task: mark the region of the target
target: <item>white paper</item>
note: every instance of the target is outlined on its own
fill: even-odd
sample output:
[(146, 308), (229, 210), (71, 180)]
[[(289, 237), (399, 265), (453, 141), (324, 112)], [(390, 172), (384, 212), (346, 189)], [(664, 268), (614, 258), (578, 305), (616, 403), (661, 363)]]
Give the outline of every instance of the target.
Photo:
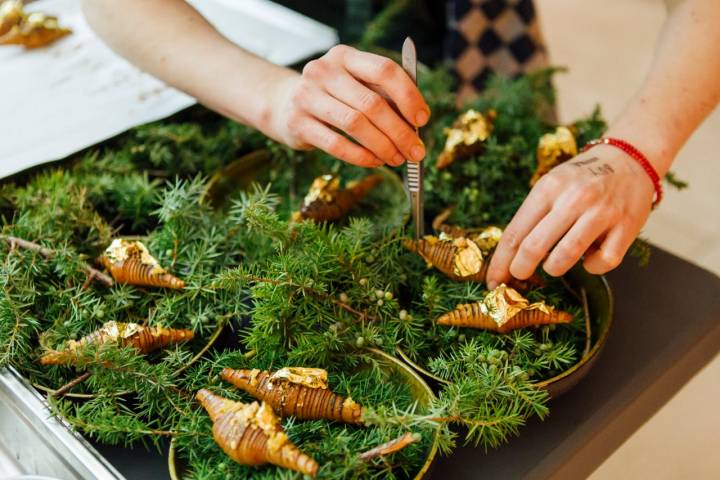
[[(27, 5), (27, 11), (40, 11), (58, 16), (61, 24), (73, 28), (73, 34), (44, 49), (28, 50), (13, 46), (0, 46), (0, 178), (46, 162), (60, 159), (138, 125), (166, 117), (196, 102), (193, 98), (140, 71), (106, 47), (85, 22), (78, 0), (43, 0)], [(289, 65), (329, 48), (338, 41), (335, 30), (267, 0), (190, 0), (192, 4), (229, 39), (244, 48), (277, 64)]]

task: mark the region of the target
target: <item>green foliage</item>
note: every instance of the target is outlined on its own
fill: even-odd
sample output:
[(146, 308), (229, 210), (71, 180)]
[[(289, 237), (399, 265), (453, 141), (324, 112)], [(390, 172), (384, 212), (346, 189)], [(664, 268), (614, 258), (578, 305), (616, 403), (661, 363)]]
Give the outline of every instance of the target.
[[(536, 117), (537, 104), (535, 96), (516, 92), (508, 92), (507, 96), (490, 95), (475, 102), (472, 107), (484, 112), (493, 109), (502, 112), (498, 117), (492, 135), (486, 144), (483, 153), (465, 161), (455, 163), (441, 172), (432, 166), (444, 146), (444, 128), (449, 127), (457, 115), (454, 111), (425, 132), (429, 138), (426, 142), (430, 150), (426, 179), (427, 207), (431, 214), (437, 214), (449, 205), (456, 205), (456, 210), (462, 212), (462, 221), (469, 225), (485, 224), (490, 222), (503, 224), (507, 222), (524, 198), (528, 189), (523, 185), (525, 177), (533, 172), (534, 146), (543, 131), (542, 121)], [(504, 80), (496, 79), (491, 86), (491, 90)], [(526, 110), (532, 111), (531, 117), (527, 115)], [(514, 112), (518, 112), (518, 117), (512, 116)], [(530, 92), (529, 88), (524, 88), (524, 92)], [(512, 120), (519, 117), (517, 122)]]
[(638, 237), (632, 244), (629, 251), (629, 255), (637, 260), (638, 264), (643, 267), (647, 266), (649, 262), (651, 254), (651, 248), (649, 243), (645, 239)]
[[(435, 122), (428, 128), (424, 129), (425, 141), (430, 151), (426, 179), (426, 207), (430, 215), (437, 215), (449, 205), (456, 206), (449, 222), (460, 225), (475, 226), (489, 223), (503, 225), (508, 223), (530, 190), (529, 181), (536, 167), (535, 150), (540, 136), (553, 130), (556, 126), (548, 119), (554, 107), (555, 98), (551, 80), (557, 69), (548, 69), (514, 80), (495, 77), (490, 81), (487, 90), (465, 107), (484, 112), (494, 110), (497, 114), (492, 132), (480, 153), (456, 162), (444, 170), (438, 170), (433, 166), (444, 146), (444, 130), (451, 125), (457, 116), (457, 111), (434, 112)], [(590, 117), (578, 121), (573, 124), (577, 130), (579, 146), (600, 135), (606, 127), (597, 108)]]
[(239, 151), (258, 148), (264, 144), (264, 139), (259, 134), (232, 122), (216, 122), (210, 124), (193, 122), (171, 123), (172, 124), (157, 123), (138, 127), (128, 137), (126, 147), (132, 156), (133, 163), (152, 169), (160, 169), (164, 175), (170, 178), (178, 175), (191, 176), (198, 173), (209, 174), (236, 157)]
[[(201, 129), (148, 126), (114, 141), (114, 147), (93, 151), (66, 167), (49, 170), (29, 179), (25, 185), (8, 185), (1, 191), (11, 210), (12, 220), (3, 222), (1, 241), (0, 362), (15, 366), (41, 389), (53, 391), (87, 371), (91, 376), (70, 391), (82, 398), (81, 402), (51, 398), (53, 410), (86, 434), (104, 443), (160, 445), (161, 438), (175, 437), (181, 455), (189, 464), (189, 478), (224, 478), (230, 471), (235, 476), (297, 477), (275, 468), (253, 469), (233, 464), (212, 441), (207, 414), (193, 402), (195, 390), (208, 386), (231, 397), (249, 401), (216, 379), (222, 366), (279, 367), (293, 363), (328, 368), (334, 389), (374, 407), (415, 411), (415, 399), (409, 387), (358, 346), (357, 337), (368, 338), (365, 346), (393, 344), (413, 329), (399, 322), (388, 332), (380, 321), (399, 312), (398, 302), (383, 293), (381, 307), (370, 288), (397, 288), (398, 282), (376, 282), (375, 278), (390, 278), (393, 262), (399, 252), (397, 232), (378, 243), (378, 234), (387, 230), (366, 217), (350, 219), (341, 226), (287, 223), (290, 212), (297, 208), (315, 173), (325, 172), (330, 160), (310, 153), (300, 173), (297, 155), (271, 143), (273, 169), (257, 174), (263, 186), (237, 195), (226, 210), (215, 210), (203, 199), (207, 186), (205, 163), (180, 168), (156, 160), (164, 157), (139, 157), (133, 141), (159, 142), (158, 151), (213, 143), (212, 137), (193, 138)], [(322, 463), (322, 478), (406, 478), (419, 468), (433, 438), (435, 425), (426, 423), (413, 428), (424, 440), (395, 455), (395, 462), (360, 461), (357, 455), (408, 430), (404, 426), (378, 420), (372, 427), (362, 428), (322, 422), (299, 422), (289, 419), (284, 423), (290, 437)], [(117, 228), (139, 237), (164, 267), (185, 280), (188, 287), (178, 292), (118, 285), (108, 288), (87, 278), (86, 263), (92, 264), (110, 242)], [(111, 320), (193, 329), (195, 341), (146, 356), (116, 345), (86, 346), (73, 366), (40, 367), (35, 361), (47, 349), (61, 348), (68, 339), (78, 339)], [(231, 350), (220, 349), (210, 356), (196, 358), (218, 327), (230, 323), (241, 338), (240, 350), (255, 349), (251, 362)], [(383, 222), (403, 222), (396, 216), (387, 216), (387, 199), (405, 205), (403, 190), (390, 184), (362, 206)], [(22, 237), (52, 251), (50, 256), (12, 244), (8, 236)], [(331, 301), (344, 291), (364, 301), (343, 308)], [(364, 175), (360, 169), (331, 167), (347, 181)], [(217, 142), (225, 145), (228, 128), (219, 128)], [(374, 280), (361, 289), (355, 279), (362, 275)], [(358, 318), (355, 308), (366, 310), (368, 318)], [(307, 170), (314, 161), (321, 170)], [(258, 275), (265, 275), (271, 282), (262, 282)]]
[[(284, 422), (284, 427), (291, 440), (300, 446), (304, 451), (318, 460), (321, 466), (318, 476), (322, 478), (409, 478), (418, 467), (433, 438), (433, 424), (413, 425), (413, 431), (422, 435), (422, 441), (394, 456), (392, 464), (378, 460), (368, 463), (363, 462), (357, 457), (362, 452), (398, 436), (407, 429), (400, 425), (383, 421), (383, 416), (378, 423), (366, 428), (322, 421), (299, 421), (292, 419)], [(330, 374), (329, 383), (333, 391), (344, 396), (350, 396), (360, 404), (401, 411), (406, 413), (413, 412), (415, 399), (407, 383), (400, 381), (386, 365), (361, 362), (357, 365), (349, 365), (341, 359), (336, 366), (327, 366)], [(240, 466), (230, 461), (218, 447), (191, 432), (207, 432), (212, 427), (204, 411), (197, 411), (184, 418), (178, 429), (184, 433), (177, 438), (179, 450), (195, 467), (190, 478), (270, 478), (287, 477), (296, 478), (300, 476), (272, 467), (258, 470)], [(270, 361), (266, 356), (258, 355), (249, 359), (234, 352), (227, 352), (216, 357), (212, 363), (237, 368), (252, 368), (273, 369), (286, 365), (287, 359), (282, 354)], [(213, 391), (226, 397), (247, 401), (252, 400), (230, 385), (215, 381), (210, 387)], [(206, 387), (209, 376), (217, 374), (217, 368), (207, 371), (208, 363), (197, 368), (190, 374), (198, 377), (197, 387)]]
[(575, 131), (578, 147), (581, 148), (591, 140), (601, 137), (607, 127), (606, 123), (602, 117), (600, 108), (598, 105), (589, 117), (575, 121), (573, 124)]
[(378, 14), (366, 25), (365, 30), (362, 36), (358, 41), (358, 47), (364, 50), (371, 49), (377, 47), (383, 37), (395, 21), (397, 17), (403, 13), (409, 6), (411, 0), (391, 0), (385, 8)]
[(286, 349), (291, 363), (303, 365), (325, 364), (335, 355), (369, 346), (395, 345), (400, 338), (413, 337), (418, 325), (400, 321), (397, 294), (400, 278), (395, 274), (401, 250), (398, 237), (389, 237), (381, 243), (373, 242), (373, 227), (367, 219), (354, 219), (342, 230), (309, 222), (288, 225), (271, 209), (276, 200), (265, 191), (257, 189), (253, 195), (243, 197), (231, 211), (243, 222), (240, 227), (261, 238), (270, 238), (276, 252), (251, 268), (246, 267), (230, 270), (218, 278), (217, 288), (234, 290), (252, 284), (251, 292), (254, 328), (246, 334), (248, 348), (271, 355), (277, 354), (274, 348), (267, 349), (269, 341), (275, 341), (277, 347)]
[[(493, 448), (515, 434), (530, 416), (547, 415), (547, 395), (533, 383), (563, 371), (578, 360), (585, 337), (578, 303), (557, 280), (527, 294), (531, 301), (542, 300), (576, 314), (573, 324), (520, 331), (506, 335), (438, 326), (434, 320), (459, 304), (481, 299), (487, 294), (482, 284), (454, 283), (402, 248), (408, 203), (396, 177), (385, 171), (385, 180), (348, 218), (331, 225), (289, 221), (315, 176), (331, 172), (347, 182), (368, 174), (317, 152), (294, 152), (236, 124), (196, 111), (187, 117), (143, 126), (74, 159), (65, 166), (42, 171), (21, 184), (6, 185), (0, 191), (3, 220), (0, 236), (0, 365), (13, 365), (42, 390), (52, 392), (86, 372), (92, 375), (69, 391), (78, 401), (51, 397), (53, 409), (86, 434), (106, 443), (159, 445), (162, 439), (173, 437), (190, 479), (299, 477), (272, 467), (255, 470), (231, 462), (211, 439), (209, 418), (194, 401), (194, 392), (205, 387), (234, 399), (251, 400), (218, 379), (220, 368), (276, 368), (291, 365), (325, 368), (330, 372), (331, 388), (368, 406), (367, 427), (284, 419), (289, 438), (321, 462), (321, 478), (408, 478), (419, 468), (436, 431), (441, 451), (449, 453), (459, 439), (450, 425), (465, 426), (465, 441)], [(456, 116), (446, 71), (423, 74), (421, 82), (435, 117), (425, 132), (431, 156), (427, 182), (429, 211), (435, 213), (455, 203), (454, 224), (505, 223), (527, 193), (537, 139), (552, 127), (541, 114), (553, 101), (549, 71), (515, 81), (494, 80), (492, 89), (473, 105), (499, 112), (494, 133), (483, 152), (438, 174), (431, 161), (442, 147), (443, 130)], [(195, 340), (145, 356), (116, 345), (82, 347), (75, 366), (40, 367), (36, 359), (48, 349), (61, 348), (67, 340), (81, 338), (110, 320), (193, 329)], [(117, 235), (138, 237), (166, 269), (186, 281), (186, 289), (175, 291), (116, 285), (109, 288), (88, 277), (87, 269)], [(206, 197), (213, 174), (247, 152), (266, 148), (270, 160), (254, 173), (254, 187), (232, 193), (220, 207), (213, 207)], [(394, 354), (398, 348), (449, 383), (428, 406), (417, 402), (417, 394), (397, 375), (390, 373), (371, 348)], [(421, 434), (422, 441), (394, 455), (390, 461), (361, 462), (359, 453), (408, 431)], [(598, 112), (575, 124), (581, 139), (594, 137), (604, 126)], [(20, 237), (51, 251), (42, 252), (12, 244), (8, 236)], [(216, 346), (206, 350), (218, 329), (225, 329)]]
[(431, 368), (437, 373), (441, 373), (445, 378), (449, 378), (453, 381), (441, 391), (437, 408), (453, 421), (467, 428), (466, 441), (492, 448), (504, 443), (510, 435), (515, 435), (528, 417), (533, 414), (542, 418), (549, 412), (546, 406), (547, 392), (532, 385), (525, 370), (515, 364), (503, 350), (495, 350), (474, 337), (448, 355), (434, 359), (431, 363)]
[(687, 182), (679, 179), (673, 171), (668, 171), (664, 177), (664, 180), (671, 186), (679, 190), (683, 190), (689, 186)]
[(21, 365), (32, 348), (33, 337), (37, 334), (38, 322), (34, 317), (30, 308), (36, 300), (36, 295), (31, 283), (32, 273), (27, 269), (25, 258), (18, 252), (11, 252), (4, 250), (3, 267), (0, 271), (0, 285), (2, 289), (2, 295), (0, 299), (0, 365)]

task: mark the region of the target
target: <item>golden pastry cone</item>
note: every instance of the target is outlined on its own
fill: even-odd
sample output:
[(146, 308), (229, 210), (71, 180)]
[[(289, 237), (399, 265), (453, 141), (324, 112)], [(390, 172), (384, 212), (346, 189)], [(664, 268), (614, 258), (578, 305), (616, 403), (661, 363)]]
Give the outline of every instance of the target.
[(154, 273), (154, 267), (143, 263), (136, 259), (131, 259), (115, 264), (111, 264), (103, 257), (102, 261), (103, 265), (107, 268), (115, 280), (119, 283), (140, 286), (161, 287), (175, 289), (182, 289), (185, 285), (184, 281), (166, 272), (162, 273)]
[(24, 15), (23, 8), (23, 4), (21, 0), (6, 0), (0, 4), (0, 36), (2, 36), (11, 30), (13, 26), (18, 25), (22, 20)]
[[(455, 281), (467, 281), (484, 282), (486, 276), (488, 264), (487, 259), (483, 258), (481, 252), (478, 256), (479, 249), (473, 241), (464, 237), (445, 239), (441, 239), (431, 236), (427, 236), (418, 240), (412, 239), (408, 239), (404, 241), (405, 248), (420, 255), (428, 264), (434, 267)], [(464, 242), (464, 245), (470, 246), (475, 252), (475, 258), (476, 264), (470, 272), (461, 272), (458, 270), (457, 257), (462, 247), (458, 246), (459, 241)]]
[(194, 335), (192, 330), (166, 328), (159, 326), (145, 327), (135, 323), (112, 322), (105, 323), (102, 327), (77, 341), (71, 340), (67, 343), (64, 349), (47, 353), (40, 358), (41, 365), (55, 365), (71, 363), (77, 356), (77, 350), (88, 345), (101, 345), (111, 343), (116, 343), (121, 346), (132, 346), (142, 354), (146, 354), (161, 348), (193, 339)]
[(6, 33), (0, 37), (0, 45), (21, 45), (29, 49), (42, 47), (50, 44), (72, 32), (69, 28), (61, 27), (58, 23), (57, 18), (38, 13), (32, 13), (22, 19), (20, 23), (13, 26)]
[(205, 389), (200, 389), (195, 396), (208, 413), (213, 422), (212, 430), (215, 441), (230, 458), (241, 465), (257, 466), (269, 463), (280, 467), (290, 469), (314, 477), (319, 469), (316, 461), (299, 450), (288, 438), (284, 432), (278, 418), (273, 412), (270, 406), (263, 402), (261, 406), (256, 402), (246, 404), (223, 398)]
[(491, 110), (483, 114), (473, 109), (469, 109), (458, 117), (450, 128), (445, 129), (446, 139), (443, 150), (438, 157), (436, 168), (440, 170), (447, 168), (457, 160), (476, 154), (482, 150), (486, 141), (493, 129), (493, 122), (496, 116), (495, 111)]
[(100, 263), (106, 268), (118, 283), (140, 286), (159, 287), (175, 289), (182, 289), (185, 285), (184, 281), (174, 276), (161, 267), (158, 263), (149, 253), (146, 247), (140, 242), (115, 239), (99, 259)]
[(433, 229), (437, 232), (443, 233), (449, 236), (454, 237), (470, 237), (470, 230), (464, 228), (456, 225), (441, 224)]
[[(305, 219), (310, 219), (318, 222), (338, 220), (343, 217), (361, 202), (364, 197), (384, 179), (380, 174), (367, 176), (356, 182), (349, 184), (347, 188), (343, 190), (331, 191), (327, 192), (327, 197), (321, 195), (309, 202), (307, 197), (300, 211), (300, 218)], [(322, 176), (317, 180), (324, 179), (328, 182), (333, 181), (327, 176)]]
[(537, 182), (543, 176), (556, 166), (572, 158), (578, 154), (578, 150), (573, 130), (573, 127), (558, 126), (554, 132), (543, 135), (539, 140), (536, 152), (537, 167), (530, 182), (530, 186), (534, 186)]
[(548, 313), (536, 309), (520, 311), (500, 326), (491, 315), (484, 313), (483, 302), (475, 302), (468, 304), (461, 304), (454, 310), (443, 315), (436, 320), (439, 325), (474, 328), (503, 333), (522, 328), (550, 324), (563, 324), (570, 323), (573, 317), (570, 313), (553, 309)]
[(337, 395), (328, 389), (326, 384), (319, 386), (311, 386), (286, 380), (273, 378), (273, 374), (267, 371), (223, 368), (220, 376), (226, 381), (234, 385), (257, 399), (268, 403), (280, 417), (295, 416), (301, 419), (323, 419), (348, 423), (362, 423), (364, 409), (350, 398)]
[[(454, 281), (464, 281), (485, 282), (488, 269), (497, 240), (488, 244), (487, 239), (483, 237), (483, 232), (487, 232), (498, 227), (487, 227), (480, 229), (471, 229), (465, 230), (460, 227), (448, 226), (444, 224), (436, 225), (447, 238), (440, 238), (433, 236), (427, 236), (420, 240), (406, 239), (403, 243), (407, 250), (417, 253), (427, 262), (429, 266), (433, 266)], [(544, 280), (538, 274), (533, 274), (530, 278), (523, 280), (513, 278), (509, 280), (510, 286), (521, 291), (525, 291), (531, 288), (541, 288), (545, 286)], [(468, 250), (470, 261), (465, 262), (464, 268), (458, 268), (460, 250), (464, 248), (462, 245), (474, 247)], [(488, 252), (487, 249), (488, 245), (492, 245)]]
[(30, 49), (44, 47), (71, 33), (70, 29), (50, 29), (42, 28), (24, 31), (21, 26), (14, 26), (5, 34), (0, 37), (0, 45), (20, 45)]

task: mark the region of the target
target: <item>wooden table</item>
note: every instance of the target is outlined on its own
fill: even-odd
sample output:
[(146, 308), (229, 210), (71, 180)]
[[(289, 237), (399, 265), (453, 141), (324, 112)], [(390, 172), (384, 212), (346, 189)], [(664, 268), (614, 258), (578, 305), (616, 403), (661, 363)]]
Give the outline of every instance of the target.
[[(452, 456), (439, 459), (431, 478), (448, 479), (585, 478), (661, 407), (720, 350), (720, 277), (655, 248), (649, 266), (641, 269), (632, 258), (608, 276), (616, 299), (614, 327), (606, 346), (594, 368), (580, 384), (564, 396), (551, 402), (549, 418), (542, 422), (534, 419), (507, 445), (487, 453), (478, 448), (459, 447)], [(129, 480), (168, 478), (165, 458), (158, 454), (147, 457), (145, 453), (103, 446), (97, 447)]]

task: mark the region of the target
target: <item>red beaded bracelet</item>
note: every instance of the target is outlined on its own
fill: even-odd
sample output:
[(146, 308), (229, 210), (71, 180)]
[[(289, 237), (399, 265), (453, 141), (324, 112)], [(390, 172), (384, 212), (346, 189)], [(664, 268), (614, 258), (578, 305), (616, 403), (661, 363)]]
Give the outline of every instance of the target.
[(663, 192), (660, 177), (645, 155), (632, 145), (624, 140), (607, 137), (602, 137), (588, 142), (583, 148), (582, 153), (597, 145), (603, 144), (613, 146), (620, 149), (626, 153), (640, 164), (650, 178), (654, 186), (655, 194), (652, 205), (653, 209), (657, 208), (663, 197)]

